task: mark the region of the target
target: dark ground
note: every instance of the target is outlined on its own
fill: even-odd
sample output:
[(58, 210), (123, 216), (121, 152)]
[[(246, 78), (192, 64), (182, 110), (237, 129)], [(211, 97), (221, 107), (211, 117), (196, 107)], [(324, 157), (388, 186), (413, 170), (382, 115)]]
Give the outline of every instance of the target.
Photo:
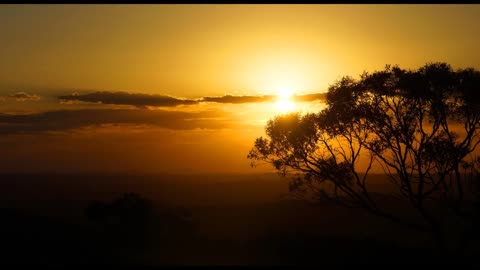
[[(1, 264), (58, 266), (103, 264), (112, 265), (156, 266), (167, 265), (321, 265), (352, 263), (381, 263), (394, 264), (420, 262), (428, 264), (444, 262), (445, 257), (437, 254), (429, 248), (430, 240), (428, 236), (403, 228), (362, 211), (327, 204), (309, 205), (298, 201), (282, 199), (280, 195), (287, 192), (285, 180), (273, 174), (255, 175), (199, 175), (195, 176), (161, 175), (95, 175), (77, 174), (65, 175), (43, 174), (2, 174), (0, 178), (2, 182), (0, 208)], [(127, 192), (134, 192), (153, 201), (153, 209), (148, 221), (143, 223), (135, 221), (128, 226), (120, 221), (100, 222), (88, 219), (85, 210), (94, 199), (109, 202)], [(472, 263), (471, 258), (449, 257), (447, 262)]]

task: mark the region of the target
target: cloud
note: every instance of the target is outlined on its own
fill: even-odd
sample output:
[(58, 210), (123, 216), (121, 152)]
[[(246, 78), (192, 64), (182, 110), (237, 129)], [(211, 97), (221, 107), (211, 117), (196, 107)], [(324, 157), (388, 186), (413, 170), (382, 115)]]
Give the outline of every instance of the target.
[(219, 129), (229, 127), (229, 123), (220, 119), (225, 116), (225, 112), (217, 111), (185, 112), (179, 111), (128, 109), (117, 110), (115, 109), (84, 109), (82, 110), (68, 110), (50, 111), (41, 113), (33, 114), (14, 115), (8, 114), (0, 114), (0, 135), (46, 132), (49, 131), (65, 131), (84, 127), (100, 125), (113, 124), (150, 125), (158, 127), (177, 130), (208, 129)]
[(240, 96), (224, 95), (226, 96), (214, 97), (205, 97), (200, 100), (206, 102), (227, 103), (232, 103), (236, 104), (241, 103), (249, 103), (262, 102), (271, 101), (275, 99), (275, 96), (270, 95), (266, 96)]
[(5, 96), (0, 96), (0, 101), (3, 101), (7, 99), (13, 99), (13, 100), (22, 102), (25, 101), (36, 101), (40, 99), (40, 96), (34, 94), (30, 94), (23, 92), (19, 92)]
[[(254, 96), (238, 96), (226, 95), (219, 97), (205, 97), (200, 100), (207, 102), (226, 103), (235, 103), (233, 104), (246, 103), (267, 102), (276, 100), (278, 98), (274, 95)], [(295, 95), (290, 98), (296, 101), (304, 101), (306, 102), (318, 100), (324, 100), (326, 93), (314, 93), (316, 94)]]
[(75, 94), (60, 96), (58, 98), (63, 101), (78, 101), (98, 103), (108, 104), (123, 105), (130, 105), (138, 107), (153, 106), (161, 106), (168, 107), (180, 105), (189, 105), (198, 103), (198, 101), (194, 100), (174, 98), (174, 97), (159, 95), (153, 95), (137, 93), (119, 92), (114, 92), (100, 91), (102, 92), (97, 92), (82, 94)]
[[(181, 99), (168, 96), (121, 92), (93, 92), (94, 93), (64, 95), (57, 97), (63, 102), (79, 101), (88, 102), (94, 102), (106, 104), (125, 105), (131, 105), (139, 107), (151, 106), (168, 107), (180, 105), (192, 105), (201, 102), (228, 103), (236, 104), (247, 103), (266, 102), (275, 100), (276, 96), (272, 95), (256, 96), (238, 96), (228, 95), (216, 97), (205, 97), (196, 100), (188, 99)], [(297, 101), (308, 101), (321, 100), (325, 98), (325, 93), (315, 93), (317, 94), (296, 95), (291, 98)]]
[(296, 96), (298, 95), (293, 96), (293, 99), (296, 101), (302, 101), (306, 102), (320, 100), (325, 100), (326, 98), (326, 93), (317, 93), (313, 94), (309, 94), (301, 95)]

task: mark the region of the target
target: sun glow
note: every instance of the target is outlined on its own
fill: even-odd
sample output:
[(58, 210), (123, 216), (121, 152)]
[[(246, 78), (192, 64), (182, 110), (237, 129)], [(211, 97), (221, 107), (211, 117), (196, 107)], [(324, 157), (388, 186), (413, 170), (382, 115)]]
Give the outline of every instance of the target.
[(282, 88), (277, 91), (278, 94), (276, 95), (281, 99), (290, 99), (293, 94), (293, 93), (290, 89), (286, 88)]
[(290, 100), (285, 99), (281, 99), (277, 101), (276, 104), (277, 109), (283, 112), (289, 112), (294, 110), (295, 108), (296, 107), (294, 102)]
[(293, 96), (293, 91), (288, 87), (282, 87), (277, 90), (277, 96), (278, 98), (276, 104), (276, 108), (282, 112), (289, 112), (294, 110), (296, 106), (295, 102), (291, 100), (292, 94)]

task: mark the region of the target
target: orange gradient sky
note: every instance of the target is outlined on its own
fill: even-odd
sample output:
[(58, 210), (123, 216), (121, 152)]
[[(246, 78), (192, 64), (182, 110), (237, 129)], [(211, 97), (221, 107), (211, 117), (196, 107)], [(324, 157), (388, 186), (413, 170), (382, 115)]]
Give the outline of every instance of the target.
[[(294, 103), (287, 97), (325, 92), (330, 84), (345, 75), (357, 77), (363, 72), (383, 69), (386, 64), (415, 69), (429, 62), (448, 62), (454, 69), (469, 67), (480, 68), (480, 15), (480, 5), (164, 5), (86, 5), (0, 5), (0, 143), (3, 153), (0, 159), (0, 171), (40, 171), (231, 172), (258, 172), (264, 169), (251, 170), (246, 156), (255, 138), (262, 135), (265, 122), (275, 115), (292, 110), (319, 111), (324, 105), (316, 98)], [(226, 95), (243, 96), (237, 105), (225, 100), (213, 102), (200, 102), (203, 97), (221, 97)], [(281, 100), (250, 101), (262, 95), (280, 96)], [(127, 95), (112, 94), (113, 102), (101, 91), (124, 91)], [(163, 105), (151, 107), (152, 100)], [(149, 95), (167, 95), (169, 99)], [(58, 96), (67, 96), (70, 100), (61, 100)]]
[(364, 70), (382, 69), (386, 64), (398, 64), (403, 67), (417, 67), (428, 61), (445, 61), (455, 67), (478, 66), (480, 62), (480, 37), (476, 34), (480, 25), (480, 6), (476, 5), (1, 5), (0, 10), (0, 34), (2, 38), (0, 76), (4, 91), (17, 87), (117, 90), (164, 94), (186, 97), (208, 95), (269, 93), (284, 85), (291, 85), (296, 91), (315, 92), (325, 91), (329, 83), (343, 75), (358, 75)]

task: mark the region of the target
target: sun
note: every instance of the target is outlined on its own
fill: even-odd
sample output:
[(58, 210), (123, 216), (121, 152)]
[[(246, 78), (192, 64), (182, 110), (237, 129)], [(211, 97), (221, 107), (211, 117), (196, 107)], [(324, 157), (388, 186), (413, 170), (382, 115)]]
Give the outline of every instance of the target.
[(296, 107), (294, 102), (290, 100), (280, 99), (276, 102), (276, 108), (282, 112), (290, 112), (294, 110), (295, 108)]
[(290, 112), (294, 110), (296, 106), (295, 102), (291, 99), (293, 92), (291, 88), (283, 87), (284, 88), (280, 88), (277, 90), (277, 94), (276, 109), (280, 111), (286, 113)]
[(277, 96), (281, 99), (291, 99), (289, 98), (293, 95), (293, 91), (289, 90), (291, 89), (285, 88), (281, 88), (276, 92), (278, 93)]

